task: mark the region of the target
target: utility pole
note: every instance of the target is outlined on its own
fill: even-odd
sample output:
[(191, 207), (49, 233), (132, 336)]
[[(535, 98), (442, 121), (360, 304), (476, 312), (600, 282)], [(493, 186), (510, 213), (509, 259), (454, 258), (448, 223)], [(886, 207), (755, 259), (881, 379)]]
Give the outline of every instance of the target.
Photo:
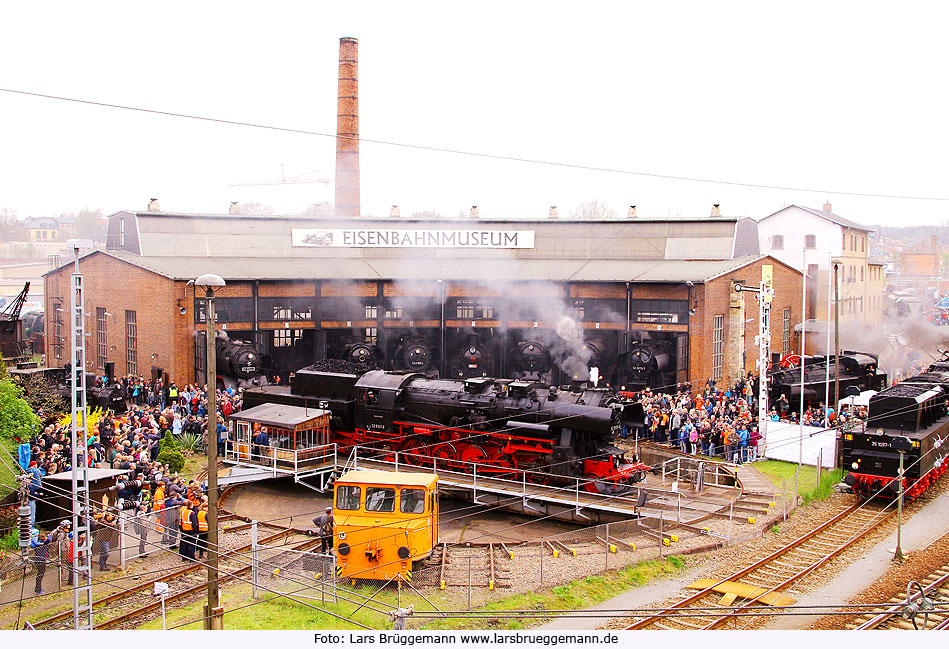
[(204, 619), (204, 629), (209, 630), (223, 630), (223, 610), (220, 604), (220, 593), (218, 579), (219, 552), (218, 547), (218, 503), (217, 460), (217, 417), (216, 394), (216, 364), (214, 290), (225, 286), (225, 281), (219, 275), (205, 274), (195, 280), (195, 287), (204, 287), (206, 300), (206, 336), (207, 340), (206, 369), (208, 404), (208, 456), (207, 460), (208, 480), (208, 579), (207, 601)]
[(838, 275), (839, 267), (839, 263), (835, 261), (834, 264), (834, 329), (835, 333), (834, 338), (834, 347), (835, 369), (834, 388), (835, 402), (840, 401), (839, 388), (839, 368), (840, 370), (839, 357), (840, 346), (839, 339), (839, 280)]
[(774, 293), (772, 286), (773, 282), (773, 265), (762, 265), (762, 278), (758, 287), (746, 286), (742, 284), (735, 284), (734, 288), (735, 292), (754, 292), (759, 306), (759, 326), (755, 341), (759, 348), (759, 357), (756, 362), (759, 373), (758, 408), (758, 424), (764, 448), (767, 448), (767, 430), (768, 402), (767, 371), (770, 353), (770, 314)]

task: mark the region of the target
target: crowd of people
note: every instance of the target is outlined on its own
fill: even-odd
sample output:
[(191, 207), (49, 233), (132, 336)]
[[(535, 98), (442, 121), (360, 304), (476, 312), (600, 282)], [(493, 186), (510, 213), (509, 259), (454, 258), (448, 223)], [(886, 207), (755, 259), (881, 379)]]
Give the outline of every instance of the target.
[(758, 447), (762, 437), (758, 430), (753, 377), (749, 375), (728, 388), (719, 388), (713, 380), (707, 381), (703, 389), (694, 392), (690, 383), (675, 385), (675, 393), (647, 388), (638, 396), (643, 407), (645, 425), (638, 431), (631, 431), (642, 438), (680, 448), (685, 453), (723, 458), (736, 463), (755, 461), (758, 457)]
[[(207, 550), (208, 502), (204, 485), (180, 475), (158, 460), (161, 443), (167, 433), (178, 439), (187, 433), (196, 436), (204, 448), (208, 444), (208, 401), (206, 389), (191, 384), (180, 389), (172, 382), (165, 388), (161, 380), (147, 381), (141, 377), (125, 376), (120, 382), (126, 390), (128, 410), (120, 415), (109, 412), (91, 425), (86, 443), (79, 451), (79, 456), (88, 455), (88, 467), (126, 470), (113, 501), (113, 508), (94, 504), (88, 519), (93, 553), (97, 556), (100, 571), (107, 569), (111, 553), (118, 546), (117, 505), (131, 518), (127, 533), (138, 539), (138, 556), (147, 556), (149, 549), (146, 540), (151, 527), (161, 533), (161, 546), (178, 549), (183, 562), (202, 559)], [(42, 595), (46, 566), (56, 556), (64, 569), (71, 565), (73, 543), (62, 543), (72, 537), (70, 520), (64, 520), (50, 533), (36, 529), (36, 503), (38, 499), (57, 496), (58, 488), (44, 482), (44, 477), (72, 469), (71, 424), (49, 419), (45, 426), (20, 447), (18, 460), (29, 475), (28, 494), (33, 532), (31, 539), (32, 560), (36, 567), (35, 594)], [(216, 393), (218, 449), (222, 449), (227, 439), (227, 418), (242, 408), (242, 390), (226, 389)], [(126, 540), (125, 546), (132, 546), (135, 542)], [(105, 384), (104, 376), (97, 379)]]

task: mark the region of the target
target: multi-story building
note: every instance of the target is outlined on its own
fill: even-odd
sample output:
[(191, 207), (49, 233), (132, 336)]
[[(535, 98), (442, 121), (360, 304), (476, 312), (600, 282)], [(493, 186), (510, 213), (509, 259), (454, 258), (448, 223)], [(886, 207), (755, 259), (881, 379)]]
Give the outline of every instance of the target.
[[(832, 213), (832, 204), (825, 203), (822, 209), (791, 205), (761, 219), (758, 224), (759, 241), (762, 252), (806, 273), (806, 319), (820, 323), (834, 319), (833, 269), (835, 265), (838, 279), (837, 310), (842, 332), (858, 324), (870, 327), (881, 324), (883, 308), (883, 264), (870, 261), (868, 235), (873, 229)], [(822, 350), (825, 343), (820, 337), (815, 337), (813, 346), (808, 344), (808, 351)], [(827, 331), (821, 326), (816, 324), (807, 331)]]

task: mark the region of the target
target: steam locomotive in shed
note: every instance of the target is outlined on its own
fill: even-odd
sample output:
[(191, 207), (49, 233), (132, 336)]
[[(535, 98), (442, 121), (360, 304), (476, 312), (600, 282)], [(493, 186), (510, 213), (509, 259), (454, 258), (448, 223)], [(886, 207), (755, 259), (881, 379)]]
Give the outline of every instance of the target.
[(307, 368), (296, 372), (291, 387), (267, 386), (244, 391), (244, 408), (271, 403), (325, 408), (332, 413), (332, 441), (344, 447), (369, 446), (386, 455), (400, 454), (400, 461), (417, 466), (436, 466), (490, 475), (545, 484), (549, 482), (572, 483), (576, 477), (585, 478), (585, 489), (598, 493), (621, 493), (643, 478), (650, 466), (625, 460), (623, 451), (611, 444), (623, 425), (641, 425), (642, 409), (638, 404), (622, 404), (609, 390), (578, 387), (560, 389), (529, 381), (475, 377), (464, 380), (428, 378), (418, 373), (372, 370), (362, 373), (334, 373)]
[(903, 492), (906, 499), (913, 500), (926, 491), (947, 469), (949, 447), (943, 444), (949, 435), (949, 357), (928, 367), (928, 371), (909, 378), (874, 395), (870, 399), (868, 422), (862, 430), (846, 430), (841, 434), (842, 467), (850, 473), (843, 480), (856, 493), (863, 497), (897, 497), (900, 490), (899, 478), (900, 454), (904, 454)]
[(249, 342), (231, 339), (220, 335), (215, 341), (216, 363), (216, 369), (218, 378), (225, 388), (247, 387), (266, 385), (268, 381), (266, 371), (270, 366), (268, 356), (260, 354), (256, 346)]
[(646, 387), (667, 386), (675, 383), (676, 367), (672, 341), (666, 340), (637, 341), (632, 344), (629, 351), (618, 356), (613, 384), (622, 391), (635, 392)]

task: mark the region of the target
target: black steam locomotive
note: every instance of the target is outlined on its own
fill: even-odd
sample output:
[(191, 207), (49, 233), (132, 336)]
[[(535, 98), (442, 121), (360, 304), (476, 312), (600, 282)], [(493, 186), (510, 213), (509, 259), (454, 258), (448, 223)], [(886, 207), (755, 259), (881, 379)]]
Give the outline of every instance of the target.
[(216, 369), (218, 377), (225, 388), (248, 387), (266, 385), (268, 381), (265, 371), (270, 365), (268, 356), (260, 354), (257, 349), (252, 343), (220, 337), (215, 341), (216, 361)]
[[(68, 383), (67, 369), (63, 368), (41, 367), (37, 368), (9, 370), (10, 375), (21, 383), (27, 391), (34, 389), (46, 390), (59, 397), (61, 409), (68, 410), (71, 400), (71, 389)], [(123, 413), (127, 410), (125, 391), (121, 384), (117, 383), (110, 379), (102, 386), (97, 386), (95, 374), (86, 372), (86, 392), (87, 406), (91, 408), (100, 408), (118, 413)]]
[[(878, 358), (873, 355), (851, 351), (844, 351), (839, 357), (839, 382), (841, 395), (852, 386), (861, 391), (870, 390), (882, 390), (887, 384), (887, 375), (878, 369)], [(834, 392), (834, 379), (836, 372), (837, 357), (826, 358), (822, 356), (809, 356), (804, 358), (804, 398), (806, 406), (814, 406), (824, 401), (826, 392), (827, 365), (830, 364), (830, 386), (829, 403), (836, 403), (839, 399)], [(769, 375), (769, 402), (774, 403), (783, 394), (791, 404), (799, 404), (801, 396), (801, 367), (782, 368), (779, 363), (772, 362), (772, 369)]]
[(646, 387), (667, 386), (674, 383), (676, 369), (672, 341), (666, 340), (650, 340), (636, 342), (632, 344), (629, 351), (622, 354), (618, 358), (613, 383), (619, 390), (627, 392), (635, 392)]
[(949, 361), (944, 360), (931, 366), (927, 371), (881, 391), (870, 399), (868, 421), (864, 429), (843, 431), (841, 442), (843, 469), (850, 471), (843, 481), (862, 497), (882, 496), (892, 498), (899, 493), (899, 456), (901, 451), (905, 454), (903, 486), (905, 498), (912, 500), (927, 490), (947, 469), (949, 447), (942, 445), (949, 435), (949, 417), (946, 412), (949, 401)]
[(296, 372), (291, 387), (270, 386), (244, 391), (244, 407), (273, 403), (328, 408), (332, 413), (333, 441), (344, 447), (368, 446), (390, 455), (399, 452), (401, 461), (411, 464), (443, 467), (494, 475), (543, 483), (571, 477), (587, 477), (586, 488), (592, 492), (615, 493), (642, 479), (649, 466), (625, 461), (624, 452), (610, 444), (623, 424), (636, 424), (628, 418), (642, 415), (638, 409), (629, 411), (608, 390), (580, 388), (560, 389), (526, 381), (477, 377), (465, 380), (431, 379), (416, 373), (374, 370), (359, 374), (323, 372), (308, 368)]

